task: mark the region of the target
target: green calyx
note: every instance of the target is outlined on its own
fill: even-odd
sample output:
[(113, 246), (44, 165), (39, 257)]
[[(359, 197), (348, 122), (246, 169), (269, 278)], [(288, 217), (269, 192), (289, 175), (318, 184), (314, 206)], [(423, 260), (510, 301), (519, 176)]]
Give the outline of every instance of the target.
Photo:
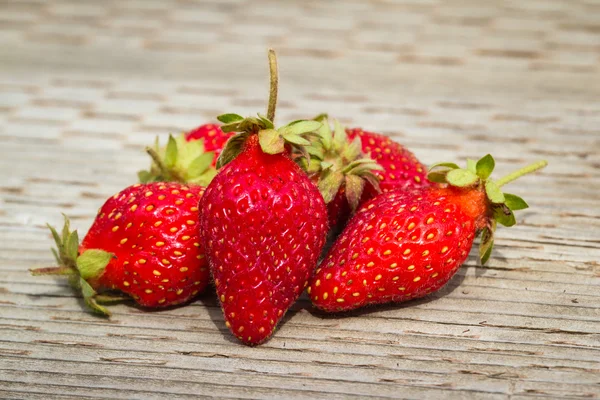
[(516, 220), (513, 212), (528, 208), (528, 204), (519, 196), (501, 191), (502, 186), (522, 176), (536, 171), (543, 168), (547, 165), (547, 161), (542, 160), (520, 169), (498, 180), (489, 179), (495, 167), (495, 159), (489, 154), (476, 161), (467, 159), (467, 166), (464, 170), (454, 163), (438, 163), (431, 166), (428, 176), (430, 181), (460, 188), (484, 191), (487, 197), (490, 216), (485, 227), (482, 231), (482, 236), (479, 253), (482, 264), (486, 263), (490, 256), (493, 247), (494, 235), (497, 223), (509, 227), (515, 225)]
[(326, 115), (321, 115), (315, 118), (322, 123), (316, 134), (311, 136), (310, 145), (304, 148), (310, 157), (297, 157), (296, 161), (309, 175), (318, 177), (318, 187), (326, 203), (332, 202), (340, 188), (344, 187), (347, 200), (352, 210), (355, 211), (360, 201), (366, 182), (370, 183), (375, 189), (379, 191), (379, 181), (374, 172), (384, 170), (376, 161), (363, 154), (359, 136), (350, 142), (344, 129), (338, 121), (334, 119), (334, 128), (332, 132)]
[(98, 314), (105, 316), (110, 316), (110, 312), (104, 307), (97, 303), (101, 300), (108, 301), (114, 301), (116, 297), (105, 295), (99, 295), (88, 282), (98, 278), (103, 274), (106, 267), (114, 256), (113, 254), (102, 250), (94, 249), (87, 250), (80, 254), (79, 251), (79, 239), (77, 231), (71, 231), (69, 219), (64, 215), (65, 222), (60, 235), (52, 226), (48, 225), (54, 239), (56, 248), (51, 248), (58, 266), (54, 267), (41, 268), (29, 270), (34, 276), (43, 275), (64, 275), (68, 276), (70, 284), (78, 291), (82, 293), (85, 302), (91, 310)]
[(141, 183), (158, 182), (170, 182), (191, 183), (203, 186), (207, 186), (217, 173), (212, 164), (214, 157), (214, 152), (204, 152), (204, 145), (202, 140), (186, 141), (184, 133), (175, 138), (170, 134), (166, 147), (160, 147), (158, 137), (153, 148), (149, 147), (145, 149), (152, 159), (151, 169), (138, 172), (138, 178)]
[(261, 149), (268, 154), (277, 154), (284, 153), (287, 144), (293, 149), (307, 155), (303, 150), (304, 146), (308, 146), (311, 142), (305, 137), (320, 128), (321, 123), (317, 121), (298, 120), (276, 129), (274, 123), (278, 89), (278, 73), (276, 56), (274, 50), (270, 49), (268, 54), (270, 71), (270, 86), (268, 106), (266, 117), (260, 114), (256, 117), (245, 118), (237, 114), (232, 113), (220, 115), (216, 118), (225, 125), (220, 128), (225, 132), (239, 132), (229, 139), (217, 161), (217, 168), (220, 168), (236, 158), (243, 149), (244, 144), (250, 135), (257, 133)]

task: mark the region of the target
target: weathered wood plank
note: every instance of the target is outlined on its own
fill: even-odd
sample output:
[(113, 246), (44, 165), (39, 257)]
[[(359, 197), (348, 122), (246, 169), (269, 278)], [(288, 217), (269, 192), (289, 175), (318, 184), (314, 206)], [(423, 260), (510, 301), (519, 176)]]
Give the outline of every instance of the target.
[[(282, 2), (236, 0), (191, 2), (121, 0), (92, 3), (58, 0), (53, 2), (8, 0), (0, 3), (0, 328), (0, 399), (55, 399), (328, 398), (501, 399), (505, 400), (600, 398), (600, 85), (600, 52), (599, 4), (588, 0), (474, 3), (470, 0)], [(487, 266), (478, 266), (475, 252), (447, 287), (425, 299), (330, 318), (314, 310), (305, 296), (295, 304), (272, 340), (257, 348), (246, 348), (230, 337), (213, 292), (185, 307), (150, 313), (126, 303), (113, 306), (114, 317), (109, 321), (89, 315), (63, 280), (31, 277), (27, 269), (52, 263), (46, 222), (59, 225), (64, 211), (83, 235), (104, 199), (135, 181), (135, 173), (149, 163), (141, 149), (155, 138), (188, 129), (226, 111), (252, 114), (265, 108), (265, 49), (270, 45), (279, 50), (281, 71), (279, 119), (305, 118), (326, 111), (345, 123), (383, 132), (409, 147), (426, 164), (445, 159), (458, 161), (493, 152), (499, 176), (523, 164), (543, 157), (551, 163), (545, 171), (512, 184), (509, 191), (525, 196), (532, 208), (519, 213), (517, 227), (497, 231), (496, 248)]]

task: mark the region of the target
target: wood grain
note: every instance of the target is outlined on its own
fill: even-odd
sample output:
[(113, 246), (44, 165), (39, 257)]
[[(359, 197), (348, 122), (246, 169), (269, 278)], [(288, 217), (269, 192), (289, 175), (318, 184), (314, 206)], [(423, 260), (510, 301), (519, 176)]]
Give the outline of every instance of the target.
[[(600, 398), (600, 46), (599, 3), (592, 0), (530, 0), (526, 2), (479, 2), (468, 0), (287, 2), (236, 0), (219, 1), (111, 0), (100, 2), (26, 0), (1, 0), (0, 5), (0, 347), (0, 399), (108, 399), (275, 398), (553, 399)], [(83, 234), (105, 198), (135, 181), (135, 172), (147, 165), (142, 147), (159, 137), (194, 127), (222, 112), (252, 113), (265, 111), (267, 92), (266, 48), (271, 46), (278, 50), (281, 76), (279, 120), (309, 117), (325, 111), (349, 124), (381, 131), (410, 147), (423, 162), (457, 161), (491, 152), (496, 156), (499, 175), (543, 157), (551, 163), (545, 171), (511, 184), (510, 191), (525, 196), (532, 208), (519, 213), (517, 227), (498, 230), (497, 246), (486, 268), (477, 264), (475, 252), (447, 287), (425, 299), (330, 317), (313, 310), (305, 297), (296, 303), (271, 341), (257, 348), (244, 347), (230, 337), (213, 292), (186, 307), (148, 313), (130, 304), (116, 305), (110, 322), (88, 314), (63, 280), (30, 277), (28, 267), (51, 265), (51, 240), (44, 223), (59, 224), (65, 211)]]

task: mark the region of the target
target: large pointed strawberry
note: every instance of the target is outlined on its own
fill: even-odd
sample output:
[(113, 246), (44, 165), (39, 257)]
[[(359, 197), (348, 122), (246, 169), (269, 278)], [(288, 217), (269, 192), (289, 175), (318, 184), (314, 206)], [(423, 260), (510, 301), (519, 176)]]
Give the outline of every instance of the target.
[(58, 250), (53, 250), (59, 267), (32, 270), (33, 275), (48, 275), (53, 274), (68, 275), (73, 286), (82, 292), (85, 301), (92, 310), (101, 314), (110, 315), (109, 311), (98, 303), (104, 300), (111, 300), (111, 296), (100, 294), (106, 291), (118, 290), (132, 297), (140, 305), (151, 308), (171, 306), (188, 301), (205, 288), (209, 280), (209, 271), (201, 249), (199, 234), (199, 210), (198, 203), (205, 189), (195, 185), (186, 186), (178, 183), (149, 183), (130, 186), (107, 200), (100, 209), (92, 226), (80, 245), (77, 231), (71, 232), (67, 218), (61, 236), (50, 226)]
[[(382, 192), (385, 192), (396, 189), (421, 187), (429, 183), (426, 178), (426, 169), (419, 161), (412, 152), (406, 148), (385, 135), (362, 130), (361, 128), (353, 128), (351, 129), (346, 129), (347, 134), (350, 139), (360, 138), (362, 146), (362, 151), (376, 161), (384, 169), (375, 173), (380, 181), (379, 186)], [(370, 199), (379, 193), (377, 189), (371, 186), (367, 186), (365, 199)]]
[(343, 227), (350, 216), (356, 210), (362, 197), (365, 186), (369, 185), (376, 190), (379, 190), (379, 181), (375, 174), (378, 170), (383, 172), (383, 168), (361, 151), (361, 142), (358, 137), (351, 141), (342, 127), (336, 119), (334, 123), (334, 131), (330, 128), (327, 116), (321, 115), (315, 119), (323, 124), (316, 134), (310, 137), (311, 145), (306, 147), (306, 151), (310, 154), (310, 158), (302, 157), (297, 158), (299, 164), (317, 184), (322, 195), (327, 205), (330, 227), (335, 230)]
[(433, 185), (411, 191), (399, 190), (383, 193), (361, 207), (322, 262), (311, 281), (308, 292), (314, 305), (327, 312), (345, 311), (372, 304), (399, 302), (421, 297), (437, 290), (447, 283), (466, 259), (478, 233), (482, 233), (480, 252), (481, 263), (485, 263), (490, 256), (493, 244), (493, 235), (497, 223), (507, 226), (515, 225), (514, 211), (527, 208), (527, 204), (520, 197), (500, 191), (500, 187), (524, 174), (532, 172), (546, 166), (546, 161), (539, 162), (496, 181), (488, 179), (494, 167), (494, 159), (489, 154), (476, 163), (469, 161), (467, 169), (460, 169), (456, 164), (446, 163), (433, 166), (428, 178), (443, 185)]
[(320, 127), (316, 121), (297, 121), (276, 130), (273, 125), (276, 89), (276, 71), (273, 51), (269, 55), (271, 63), (272, 88), (269, 105), (268, 118), (243, 118), (233, 114), (222, 115), (219, 120), (227, 124), (222, 127), (225, 132), (232, 130), (240, 132), (229, 141), (218, 162), (223, 166), (206, 191), (201, 202), (201, 226), (204, 236), (205, 250), (227, 326), (233, 334), (246, 344), (256, 345), (270, 337), (278, 323), (292, 304), (304, 290), (309, 278), (315, 267), (328, 229), (326, 207), (316, 186), (291, 158), (289, 149), (309, 143), (301, 136)]

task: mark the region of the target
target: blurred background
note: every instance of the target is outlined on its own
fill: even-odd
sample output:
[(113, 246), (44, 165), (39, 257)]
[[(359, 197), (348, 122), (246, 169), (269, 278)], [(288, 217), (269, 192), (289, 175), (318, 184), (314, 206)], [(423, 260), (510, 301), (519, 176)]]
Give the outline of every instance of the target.
[[(265, 111), (268, 88), (267, 47), (278, 51), (280, 70), (279, 122), (326, 112), (348, 124), (388, 133), (412, 149), (426, 163), (480, 156), (502, 141), (502, 148), (495, 155), (513, 162), (525, 143), (535, 153), (534, 142), (550, 132), (573, 135), (569, 143), (554, 146), (564, 157), (577, 159), (575, 146), (595, 140), (598, 121), (600, 86), (600, 3), (593, 0), (476, 1), (472, 0), (333, 1), (215, 0), (198, 1), (136, 0), (93, 1), (67, 0), (0, 0), (0, 137), (5, 163), (20, 172), (7, 178), (6, 187), (37, 186), (45, 193), (43, 179), (104, 182), (102, 197), (125, 187), (147, 163), (142, 148), (156, 137), (191, 129), (223, 112), (252, 113)], [(67, 186), (65, 190), (74, 190), (79, 198), (81, 190)], [(40, 169), (38, 164), (52, 165), (52, 169)], [(83, 202), (81, 212), (91, 209)]]
[[(500, 166), (541, 156), (554, 156), (574, 160), (573, 169), (583, 160), (581, 145), (598, 143), (600, 79), (600, 2), (590, 0), (477, 1), (473, 0), (323, 1), (226, 0), (200, 1), (135, 0), (95, 1), (65, 0), (0, 0), (0, 141), (5, 165), (20, 171), (1, 183), (10, 189), (26, 185), (41, 193), (48, 193), (46, 180), (103, 183), (100, 199), (134, 181), (135, 172), (148, 164), (142, 149), (155, 138), (190, 129), (226, 111), (247, 114), (265, 111), (268, 88), (267, 47), (274, 47), (279, 55), (280, 72), (279, 121), (309, 117), (325, 111), (349, 125), (386, 132), (409, 147), (427, 164), (440, 159), (458, 160), (468, 156), (475, 158), (494, 148)], [(93, 215), (84, 195), (83, 202), (73, 203), (71, 213), (87, 219)], [(40, 224), (43, 218), (20, 208), (11, 214)], [(61, 189), (81, 198), (82, 188), (68, 185)], [(546, 139), (552, 135), (570, 135), (567, 144)], [(536, 144), (543, 137), (547, 146), (543, 152)]]

